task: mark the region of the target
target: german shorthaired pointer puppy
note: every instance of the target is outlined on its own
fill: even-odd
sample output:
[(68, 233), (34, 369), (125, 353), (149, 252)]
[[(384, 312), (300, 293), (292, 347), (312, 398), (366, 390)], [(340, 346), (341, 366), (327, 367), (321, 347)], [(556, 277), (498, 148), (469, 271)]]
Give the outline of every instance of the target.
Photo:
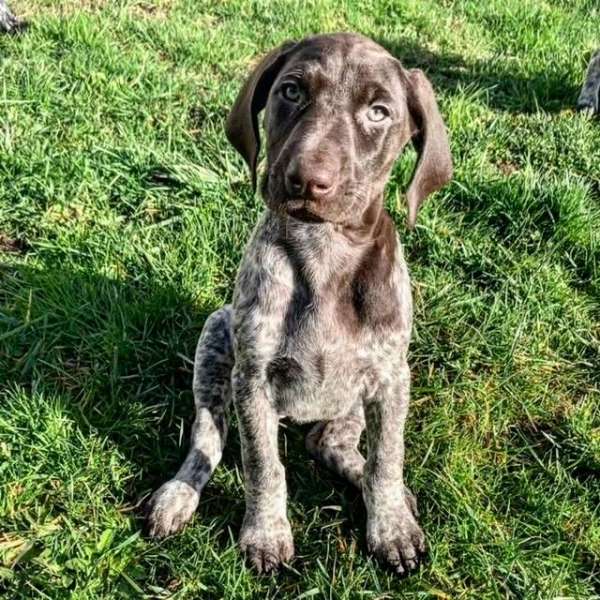
[(579, 110), (588, 112), (592, 114), (596, 114), (600, 113), (600, 48), (592, 57), (587, 70), (586, 79), (578, 99), (577, 106)]
[(21, 26), (21, 24), (11, 12), (6, 3), (5, 0), (0, 0), (0, 33), (9, 33), (16, 32)]
[[(267, 169), (261, 186), (266, 208), (249, 241), (236, 280), (232, 303), (211, 314), (204, 327), (195, 354), (194, 388), (196, 412), (189, 453), (178, 473), (158, 490), (149, 501), (148, 530), (152, 536), (165, 536), (180, 530), (196, 510), (202, 488), (221, 459), (227, 429), (226, 412), (232, 398), (237, 413), (245, 481), (246, 510), (239, 543), (256, 570), (268, 573), (293, 557), (294, 546), (286, 509), (286, 477), (278, 452), (278, 423), (284, 416), (301, 423), (316, 422), (305, 439), (309, 453), (361, 489), (367, 509), (367, 540), (369, 549), (399, 574), (414, 569), (425, 549), (424, 536), (418, 524), (415, 500), (403, 483), (404, 425), (408, 410), (410, 379), (407, 357), (412, 317), (409, 275), (394, 224), (384, 207), (384, 188), (394, 162), (408, 142), (413, 142), (419, 157), (407, 195), (409, 225), (413, 227), (422, 200), (451, 180), (452, 164), (447, 135), (430, 83), (420, 70), (407, 70), (381, 46), (357, 34), (321, 35), (281, 46), (266, 56), (246, 81), (228, 118), (227, 137), (248, 163), (255, 184), (259, 142), (258, 113), (266, 106)], [(365, 461), (357, 446), (366, 423), (368, 455)]]

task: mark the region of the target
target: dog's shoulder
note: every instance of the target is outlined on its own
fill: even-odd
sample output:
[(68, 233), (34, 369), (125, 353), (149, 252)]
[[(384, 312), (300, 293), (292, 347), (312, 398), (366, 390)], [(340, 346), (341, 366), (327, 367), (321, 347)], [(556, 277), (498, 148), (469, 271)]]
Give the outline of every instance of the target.
[(276, 309), (276, 305), (283, 302), (292, 292), (294, 285), (294, 274), (289, 258), (279, 242), (278, 224), (269, 211), (265, 211), (259, 219), (247, 244), (238, 270), (235, 285), (233, 303), (237, 311), (255, 307), (266, 313)]

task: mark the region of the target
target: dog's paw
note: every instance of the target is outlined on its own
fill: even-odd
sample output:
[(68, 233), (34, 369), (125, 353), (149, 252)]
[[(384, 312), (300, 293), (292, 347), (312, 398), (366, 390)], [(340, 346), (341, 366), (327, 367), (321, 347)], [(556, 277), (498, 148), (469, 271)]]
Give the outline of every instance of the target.
[(198, 505), (200, 494), (186, 482), (172, 479), (161, 486), (151, 497), (147, 505), (146, 528), (149, 536), (160, 538), (178, 532), (191, 519)]
[(599, 109), (598, 103), (597, 103), (592, 100), (580, 100), (577, 104), (577, 111), (582, 113), (586, 115), (592, 116), (598, 113)]
[(404, 575), (417, 568), (422, 561), (426, 551), (425, 538), (424, 534), (414, 517), (411, 511), (403, 510), (400, 517), (385, 519), (370, 519), (367, 526), (367, 544), (370, 552), (400, 575)]
[(251, 566), (259, 573), (270, 573), (278, 570), (282, 563), (288, 562), (294, 557), (294, 544), (290, 525), (287, 518), (277, 520), (276, 524), (259, 526), (243, 524), (239, 544)]
[(580, 95), (577, 102), (577, 109), (578, 111), (591, 116), (597, 114), (600, 110), (600, 90), (588, 91), (584, 89)]

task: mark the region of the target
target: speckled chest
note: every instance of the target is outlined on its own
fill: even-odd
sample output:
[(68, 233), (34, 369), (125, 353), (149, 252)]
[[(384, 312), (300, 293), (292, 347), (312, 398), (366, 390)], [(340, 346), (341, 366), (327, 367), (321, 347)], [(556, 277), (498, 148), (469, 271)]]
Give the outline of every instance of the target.
[(390, 356), (401, 356), (408, 342), (407, 333), (400, 330), (377, 332), (367, 329), (348, 328), (341, 305), (344, 295), (342, 286), (333, 291), (321, 282), (326, 280), (334, 257), (328, 255), (326, 263), (319, 262), (316, 251), (310, 253), (317, 263), (309, 275), (276, 239), (270, 222), (260, 222), (248, 246), (238, 275), (234, 297), (234, 334), (237, 362), (258, 373), (280, 415), (301, 422), (335, 418), (349, 413), (393, 366)]
[(335, 298), (313, 296), (303, 303), (292, 297), (286, 318), (282, 325), (283, 334), (279, 340), (276, 350), (266, 366), (266, 378), (274, 401), (281, 415), (300, 421), (308, 421), (333, 418), (348, 413), (359, 400), (362, 391), (373, 376), (374, 353), (369, 352), (364, 335), (351, 335), (344, 327)]

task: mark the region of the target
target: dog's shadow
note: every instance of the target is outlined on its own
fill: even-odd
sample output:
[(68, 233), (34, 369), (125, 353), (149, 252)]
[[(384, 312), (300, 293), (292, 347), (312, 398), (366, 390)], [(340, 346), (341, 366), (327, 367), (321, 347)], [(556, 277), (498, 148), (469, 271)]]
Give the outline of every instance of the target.
[[(191, 385), (193, 372), (192, 363), (196, 341), (205, 319), (217, 307), (200, 302), (186, 294), (179, 285), (161, 285), (122, 278), (113, 278), (83, 270), (68, 269), (60, 265), (40, 268), (18, 263), (0, 265), (0, 281), (8, 309), (3, 316), (7, 327), (6, 340), (0, 343), (0, 348), (8, 376), (4, 386), (59, 397), (66, 414), (87, 435), (98, 435), (117, 447), (120, 455), (129, 463), (135, 465), (135, 474), (129, 484), (127, 501), (134, 506), (175, 471), (187, 448), (187, 438), (194, 413)], [(27, 318), (33, 325), (21, 326)], [(9, 332), (20, 327), (15, 334)]]
[[(65, 415), (76, 424), (83, 435), (106, 439), (133, 468), (122, 502), (143, 529), (145, 501), (150, 493), (175, 474), (187, 452), (189, 434), (194, 415), (192, 385), (194, 349), (204, 321), (220, 305), (198, 302), (176, 284), (162, 286), (56, 266), (43, 268), (17, 263), (0, 265), (0, 284), (6, 298), (4, 320), (8, 330), (16, 333), (0, 337), (0, 350), (8, 377), (4, 386), (58, 398)], [(304, 516), (324, 506), (342, 516), (340, 528), (352, 529), (362, 513), (360, 494), (329, 472), (316, 466), (304, 448), (305, 426), (285, 425), (281, 437), (281, 451), (287, 470), (291, 503), (299, 525), (304, 526)], [(234, 415), (230, 410), (230, 429), (221, 465), (204, 491), (194, 523), (212, 524), (214, 530), (230, 530), (237, 534), (244, 514), (244, 505), (240, 445)], [(217, 535), (214, 542), (223, 549), (231, 543), (227, 535)], [(9, 250), (27, 252), (29, 247), (15, 247)], [(27, 318), (32, 325), (21, 327)]]

